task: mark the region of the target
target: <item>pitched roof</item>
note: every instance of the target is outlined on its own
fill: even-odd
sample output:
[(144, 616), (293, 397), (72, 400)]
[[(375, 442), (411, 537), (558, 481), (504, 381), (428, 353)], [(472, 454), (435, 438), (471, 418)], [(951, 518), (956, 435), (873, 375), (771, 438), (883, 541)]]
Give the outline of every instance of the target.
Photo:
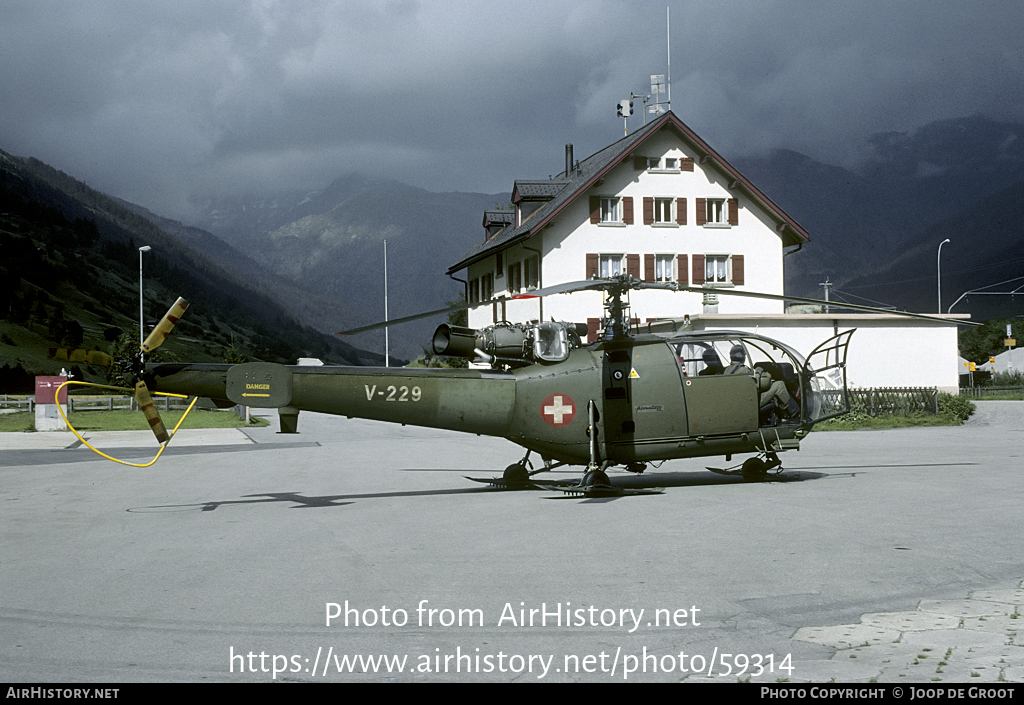
[(774, 217), (778, 222), (776, 230), (782, 238), (785, 246), (794, 246), (810, 241), (809, 233), (750, 182), (670, 111), (651, 123), (637, 130), (580, 162), (577, 169), (547, 182), (533, 181), (516, 181), (516, 186), (529, 184), (532, 191), (542, 183), (548, 186), (547, 194), (555, 190), (555, 195), (519, 227), (507, 227), (489, 240), (475, 247), (448, 269), (448, 274), (452, 274), (540, 231), (567, 206), (581, 196), (617, 165), (627, 158), (653, 134), (662, 129), (675, 129), (680, 136), (698, 155), (701, 164), (707, 163), (728, 175), (731, 189), (740, 189), (754, 202)]

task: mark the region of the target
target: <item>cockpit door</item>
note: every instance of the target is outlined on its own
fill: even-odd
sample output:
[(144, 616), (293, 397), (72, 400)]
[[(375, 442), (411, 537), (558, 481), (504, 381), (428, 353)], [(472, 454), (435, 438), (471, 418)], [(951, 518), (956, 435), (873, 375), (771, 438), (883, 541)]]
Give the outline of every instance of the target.
[(802, 371), (803, 399), (803, 414), (806, 421), (814, 423), (838, 416), (849, 412), (850, 406), (847, 388), (846, 365), (847, 349), (852, 335), (856, 329), (851, 329), (832, 337), (815, 348), (807, 358)]

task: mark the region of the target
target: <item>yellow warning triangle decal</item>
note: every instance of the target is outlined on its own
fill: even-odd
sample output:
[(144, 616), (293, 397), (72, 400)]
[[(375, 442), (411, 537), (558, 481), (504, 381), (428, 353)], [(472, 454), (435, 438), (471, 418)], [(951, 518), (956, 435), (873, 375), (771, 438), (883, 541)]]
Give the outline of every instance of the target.
[(638, 379), (641, 377), (640, 376), (635, 369), (636, 368), (631, 368), (631, 371), (629, 377), (632, 379)]

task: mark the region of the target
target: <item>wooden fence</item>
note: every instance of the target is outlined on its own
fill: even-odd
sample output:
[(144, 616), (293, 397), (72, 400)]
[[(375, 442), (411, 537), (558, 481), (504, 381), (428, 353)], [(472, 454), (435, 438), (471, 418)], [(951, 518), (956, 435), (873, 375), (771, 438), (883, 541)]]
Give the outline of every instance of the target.
[(974, 387), (961, 387), (959, 391), (962, 396), (966, 396), (975, 399), (983, 399), (988, 396), (1015, 395), (1024, 395), (1024, 386), (986, 386), (984, 387), (976, 386)]
[(886, 415), (897, 415), (904, 416), (914, 413), (938, 413), (938, 390), (934, 388), (869, 388), (867, 389), (852, 389), (848, 391), (852, 411), (860, 411), (871, 416)]

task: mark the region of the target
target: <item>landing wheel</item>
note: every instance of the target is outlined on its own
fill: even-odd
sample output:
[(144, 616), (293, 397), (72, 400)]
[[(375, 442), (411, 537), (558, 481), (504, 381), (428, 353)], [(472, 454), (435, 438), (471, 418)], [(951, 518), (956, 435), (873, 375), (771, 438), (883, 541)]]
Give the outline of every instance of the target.
[(584, 487), (611, 486), (610, 478), (603, 470), (597, 469), (593, 469), (586, 472), (582, 479), (581, 484)]
[(517, 463), (508, 466), (503, 473), (503, 480), (514, 482), (527, 482), (530, 478), (529, 473), (526, 467), (521, 464)]
[(756, 480), (764, 478), (767, 473), (767, 466), (764, 461), (757, 457), (747, 458), (742, 465), (741, 472), (745, 480)]

